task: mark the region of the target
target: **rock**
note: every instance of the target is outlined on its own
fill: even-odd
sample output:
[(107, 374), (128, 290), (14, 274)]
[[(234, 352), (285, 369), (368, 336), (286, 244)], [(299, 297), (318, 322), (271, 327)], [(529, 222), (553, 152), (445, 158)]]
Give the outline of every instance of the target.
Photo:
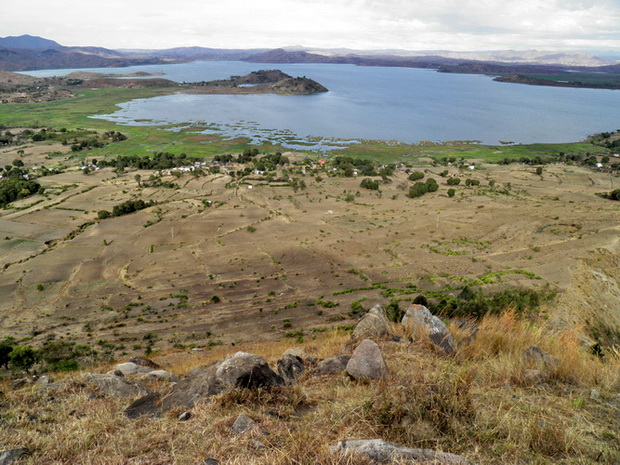
[(363, 316), (357, 324), (352, 334), (352, 337), (357, 339), (366, 338), (373, 338), (378, 339), (386, 337), (390, 334), (390, 323), (384, 311), (380, 305), (375, 305)]
[(451, 336), (447, 327), (440, 319), (430, 313), (426, 306), (414, 304), (408, 307), (401, 322), (406, 328), (421, 328), (423, 332), (427, 335), (434, 344), (442, 348), (447, 355), (455, 351), (455, 343), (453, 337)]
[(8, 383), (10, 388), (15, 390), (20, 389), (29, 384), (29, 380), (25, 378), (21, 378), (21, 379), (14, 380)]
[(142, 366), (132, 362), (127, 362), (125, 363), (118, 364), (107, 374), (115, 374), (117, 371), (122, 373), (122, 375), (126, 376), (141, 373), (147, 373), (153, 371), (153, 369), (148, 367)]
[(342, 372), (346, 370), (347, 365), (352, 355), (342, 355), (326, 359), (318, 363), (318, 365), (314, 372), (316, 374), (322, 375), (329, 374), (337, 374)]
[(116, 397), (133, 397), (142, 396), (151, 392), (147, 387), (139, 383), (132, 381), (128, 381), (123, 378), (108, 374), (103, 375), (99, 374), (93, 374), (87, 373), (84, 377), (84, 381), (94, 386), (104, 394)]
[(532, 345), (527, 349), (523, 352), (523, 359), (527, 362), (534, 364), (540, 367), (548, 369), (552, 369), (558, 366), (560, 362), (558, 358), (552, 355), (545, 352), (536, 345)]
[(137, 400), (126, 409), (125, 414), (130, 418), (136, 418), (143, 415), (160, 415), (164, 412), (177, 407), (193, 408), (197, 401), (204, 401), (214, 395), (240, 388), (255, 389), (263, 387), (282, 385), (285, 381), (273, 371), (262, 357), (242, 352), (237, 353), (209, 366), (192, 370), (189, 376), (179, 381), (165, 397), (146, 396)]
[(53, 379), (49, 376), (45, 375), (40, 377), (36, 380), (35, 384), (37, 387), (37, 389), (42, 389), (48, 386), (52, 383), (53, 383)]
[(294, 347), (296, 348), (292, 348), (286, 349), (282, 355), (282, 359), (288, 355), (292, 355), (298, 357), (303, 360), (306, 358), (306, 354), (304, 350), (302, 348)]
[(422, 464), (427, 462), (435, 464), (450, 465), (471, 465), (470, 461), (458, 455), (426, 449), (422, 449), (410, 448), (395, 444), (386, 442), (380, 439), (374, 439), (370, 440), (364, 440), (342, 441), (331, 447), (332, 454), (360, 454), (364, 455), (376, 463), (387, 464), (397, 463), (402, 464)]
[(157, 380), (173, 382), (179, 382), (179, 377), (165, 370), (159, 369), (158, 370), (154, 370), (147, 373), (141, 375), (140, 379), (147, 380)]
[(589, 396), (591, 400), (599, 400), (601, 399), (601, 395), (599, 391), (595, 389), (592, 389)]
[(0, 465), (8, 465), (12, 463), (22, 457), (27, 456), (31, 454), (30, 450), (26, 448), (20, 448), (14, 449), (4, 451), (0, 453)]
[(235, 421), (231, 428), (231, 430), (235, 436), (239, 435), (256, 430), (264, 434), (268, 434), (257, 422), (253, 420), (245, 414), (240, 414)]
[(280, 360), (277, 363), (278, 374), (280, 375), (286, 384), (291, 385), (301, 376), (305, 369), (305, 367), (302, 359), (298, 356), (287, 354)]
[(191, 417), (192, 416), (190, 411), (186, 411), (182, 413), (181, 413), (178, 418), (178, 421), (188, 421)]
[(368, 378), (373, 379), (381, 379), (387, 377), (389, 373), (388, 368), (384, 360), (379, 347), (375, 342), (365, 338), (357, 347), (347, 364), (346, 369), (347, 373), (354, 379)]
[(128, 361), (137, 365), (149, 368), (156, 370), (162, 369), (162, 367), (156, 363), (148, 359), (138, 356), (132, 356)]
[(219, 465), (219, 462), (216, 460), (212, 458), (207, 458), (203, 463), (203, 465)]

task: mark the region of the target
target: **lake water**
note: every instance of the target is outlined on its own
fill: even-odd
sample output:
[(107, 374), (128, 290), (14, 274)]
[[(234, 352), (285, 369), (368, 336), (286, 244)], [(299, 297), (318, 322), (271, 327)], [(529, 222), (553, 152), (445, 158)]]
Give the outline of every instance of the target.
[[(424, 69), (322, 64), (258, 64), (238, 62), (193, 62), (184, 64), (139, 66), (127, 68), (90, 70), (110, 73), (163, 72), (166, 78), (180, 82), (191, 82), (225, 78), (261, 69), (279, 69), (293, 76), (306, 76), (319, 82), (331, 90), (326, 93), (307, 96), (251, 95), (198, 95), (180, 94), (133, 101), (121, 104), (121, 109), (112, 115), (96, 116), (124, 125), (198, 124), (206, 127), (205, 133), (217, 132), (231, 138), (242, 136), (250, 137), (255, 143), (265, 140), (281, 143), (287, 147), (326, 150), (335, 145), (329, 138), (391, 140), (413, 143), (422, 141), (478, 140), (486, 144), (498, 144), (500, 140), (519, 143), (554, 142), (573, 142), (583, 140), (588, 134), (620, 129), (620, 91), (532, 86), (494, 82), (489, 76), (442, 73)], [(45, 70), (28, 73), (39, 76), (62, 75), (75, 70)]]

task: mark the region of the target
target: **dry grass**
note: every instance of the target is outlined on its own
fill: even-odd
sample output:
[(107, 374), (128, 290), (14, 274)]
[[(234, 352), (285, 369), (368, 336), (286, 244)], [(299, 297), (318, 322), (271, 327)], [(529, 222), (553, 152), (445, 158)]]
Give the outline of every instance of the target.
[[(121, 414), (129, 401), (103, 397), (89, 398), (89, 388), (75, 381), (58, 391), (40, 392), (30, 388), (6, 392), (2, 400), (0, 439), (5, 448), (29, 447), (34, 453), (22, 463), (105, 465), (109, 464), (197, 464), (212, 456), (223, 464), (278, 465), (363, 465), (362, 458), (333, 456), (328, 449), (339, 440), (380, 438), (412, 447), (431, 448), (459, 454), (481, 464), (559, 463), (564, 464), (620, 463), (618, 399), (620, 364), (614, 356), (603, 362), (582, 349), (575, 332), (556, 333), (507, 313), (497, 317), (486, 317), (480, 324), (475, 338), (466, 346), (467, 333), (456, 331), (461, 347), (455, 356), (445, 356), (423, 344), (379, 342), (392, 373), (382, 382), (354, 382), (343, 376), (316, 377), (306, 373), (297, 385), (253, 392), (241, 391), (224, 394), (194, 408), (189, 422), (177, 421), (178, 411), (173, 411), (161, 418), (144, 418), (133, 422)], [(238, 349), (264, 355), (272, 364), (289, 345), (283, 342), (216, 349), (176, 365), (177, 371), (190, 369)], [(522, 352), (533, 343), (559, 358), (557, 365), (540, 368), (544, 375), (536, 381), (524, 381), (524, 370), (533, 368), (522, 358)], [(347, 335), (334, 333), (300, 346), (310, 355), (321, 358), (337, 354), (348, 342)], [(230, 427), (239, 413), (246, 413), (270, 434), (256, 432), (234, 437)], [(600, 390), (601, 399), (589, 399), (592, 388)], [(167, 352), (158, 359), (173, 362), (175, 354)]]

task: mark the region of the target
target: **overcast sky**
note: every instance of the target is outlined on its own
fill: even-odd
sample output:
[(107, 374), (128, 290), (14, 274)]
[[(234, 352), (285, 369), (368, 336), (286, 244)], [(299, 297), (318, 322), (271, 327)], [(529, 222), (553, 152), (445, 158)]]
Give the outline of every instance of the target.
[(243, 0), (239, 1), (199, 0), (19, 0), (4, 8), (0, 20), (0, 36), (38, 35), (69, 46), (88, 45), (116, 48), (166, 48), (182, 46), (198, 46), (222, 48), (271, 48), (294, 45), (329, 48), (432, 50), (488, 50), (511, 49), (620, 51), (620, 0), (340, 0)]

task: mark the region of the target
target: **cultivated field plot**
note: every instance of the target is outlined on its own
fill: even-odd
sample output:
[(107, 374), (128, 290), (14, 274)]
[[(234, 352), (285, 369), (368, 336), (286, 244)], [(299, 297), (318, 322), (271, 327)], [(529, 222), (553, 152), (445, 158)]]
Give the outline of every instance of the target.
[[(388, 304), (391, 299), (411, 300), (422, 293), (436, 298), (458, 294), (465, 285), (492, 291), (509, 287), (548, 288), (561, 294), (550, 317), (561, 321), (598, 317), (604, 310), (610, 326), (620, 322), (617, 304), (620, 209), (617, 203), (594, 194), (609, 191), (617, 180), (604, 173), (565, 164), (548, 165), (540, 176), (529, 165), (478, 165), (472, 172), (449, 167), (450, 176), (479, 180), (480, 186), (455, 185), (455, 197), (448, 197), (444, 167), (417, 166), (439, 182), (440, 190), (414, 199), (406, 196), (412, 183), (402, 169), (376, 191), (360, 188), (360, 177), (342, 178), (294, 171), (290, 176), (305, 181), (303, 189), (249, 175), (238, 181), (225, 174), (163, 176), (179, 188), (147, 187), (142, 182), (154, 172), (129, 170), (118, 174), (107, 167), (84, 176), (78, 167), (39, 179), (47, 194), (14, 202), (14, 208), (0, 212), (0, 320), (5, 333), (43, 340), (51, 334), (79, 341), (106, 341), (130, 351), (142, 349), (146, 337), (158, 347), (175, 344), (200, 346), (283, 337), (303, 338), (329, 327), (352, 324), (356, 317), (350, 305)], [(100, 219), (97, 213), (133, 199), (152, 201), (154, 205), (129, 215)], [(600, 285), (594, 286), (591, 276), (599, 276)]]

